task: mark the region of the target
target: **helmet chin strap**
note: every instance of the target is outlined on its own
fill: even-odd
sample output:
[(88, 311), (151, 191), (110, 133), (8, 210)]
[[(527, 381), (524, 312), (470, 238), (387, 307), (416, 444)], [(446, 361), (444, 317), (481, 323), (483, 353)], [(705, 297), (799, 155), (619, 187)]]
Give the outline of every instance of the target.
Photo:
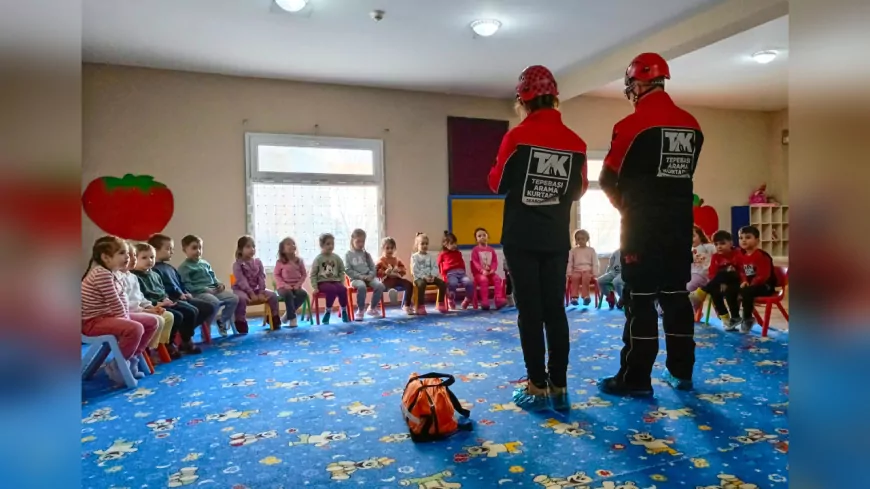
[(657, 88), (664, 88), (664, 81), (657, 79), (646, 85), (646, 89), (639, 92), (640, 93), (635, 93), (634, 89), (638, 87), (637, 81), (631, 81), (624, 90), (625, 97), (634, 104), (635, 104), (644, 96)]

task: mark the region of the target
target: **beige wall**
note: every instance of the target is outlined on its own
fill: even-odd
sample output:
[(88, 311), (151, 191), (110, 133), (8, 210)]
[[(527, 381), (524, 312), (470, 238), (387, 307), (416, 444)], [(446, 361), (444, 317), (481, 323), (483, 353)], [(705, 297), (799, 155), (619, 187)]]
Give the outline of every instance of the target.
[[(386, 232), (398, 239), (402, 256), (407, 253), (416, 230), (436, 235), (446, 228), (447, 162), (446, 119), (447, 115), (516, 120), (510, 103), (501, 100), (197, 74), (85, 64), (83, 70), (83, 187), (95, 177), (128, 173), (149, 174), (170, 186), (176, 198), (176, 211), (165, 232), (177, 238), (188, 233), (200, 234), (206, 242), (205, 252), (221, 278), (229, 275), (235, 239), (245, 232), (244, 158), (243, 137), (244, 132), (267, 132), (384, 139), (385, 152), (386, 198)], [(696, 192), (719, 211), (721, 227), (730, 228), (730, 206), (744, 204), (753, 187), (769, 179), (770, 116), (766, 113), (692, 108), (707, 137), (696, 177)], [(629, 103), (620, 100), (580, 97), (563, 104), (564, 120), (588, 142), (590, 150), (607, 150), (613, 124), (630, 111)], [(83, 215), (83, 241), (86, 251), (100, 231)]]
[[(385, 148), (386, 232), (397, 239), (402, 257), (409, 253), (414, 234), (421, 230), (437, 237), (447, 226), (446, 198), (448, 185), (446, 119), (447, 115), (507, 119), (514, 116), (511, 104), (501, 100), (252, 79), (85, 64), (83, 76), (83, 185), (98, 176), (132, 173), (150, 174), (168, 185), (175, 195), (176, 211), (165, 232), (177, 239), (190, 232), (200, 235), (205, 241), (205, 254), (221, 278), (230, 275), (235, 240), (246, 231), (244, 173), (244, 132), (265, 132), (383, 139)], [(85, 249), (100, 231), (83, 215)]]
[(769, 129), (769, 135), (768, 139), (769, 143), (770, 173), (767, 190), (769, 195), (773, 196), (781, 203), (788, 204), (788, 160), (789, 146), (783, 146), (781, 142), (782, 136), (782, 131), (789, 129), (788, 118), (788, 110), (784, 110), (770, 114)]

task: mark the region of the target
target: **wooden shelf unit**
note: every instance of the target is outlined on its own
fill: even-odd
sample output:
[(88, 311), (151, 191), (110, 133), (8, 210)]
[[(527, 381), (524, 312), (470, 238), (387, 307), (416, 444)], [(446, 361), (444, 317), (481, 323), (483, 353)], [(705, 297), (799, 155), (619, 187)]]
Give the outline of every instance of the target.
[(775, 258), (787, 258), (789, 254), (789, 205), (782, 205), (780, 206), (749, 206), (749, 223), (759, 229), (760, 233), (760, 242), (761, 248)]

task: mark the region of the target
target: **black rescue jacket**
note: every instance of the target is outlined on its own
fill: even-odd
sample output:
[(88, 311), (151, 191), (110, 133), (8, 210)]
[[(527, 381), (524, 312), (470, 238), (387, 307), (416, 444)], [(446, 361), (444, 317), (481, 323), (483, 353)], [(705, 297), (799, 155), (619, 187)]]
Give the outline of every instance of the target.
[(501, 245), (535, 251), (564, 251), (570, 248), (571, 205), (578, 200), (587, 188), (586, 143), (563, 123), (559, 112), (554, 109), (541, 109), (530, 114), (518, 125), (508, 132), (501, 143), (496, 162), (489, 174), (489, 186), (493, 192), (505, 195), (502, 237)]
[(663, 91), (656, 91), (643, 96), (638, 102), (633, 113), (614, 125), (611, 147), (605, 159), (599, 181), (602, 188), (614, 206), (620, 211), (622, 219), (621, 244), (622, 255), (630, 259), (635, 254), (672, 256), (686, 253), (687, 265), (691, 260), (693, 213), (693, 177), (703, 142), (703, 136), (698, 123), (692, 115), (676, 106), (668, 94)]

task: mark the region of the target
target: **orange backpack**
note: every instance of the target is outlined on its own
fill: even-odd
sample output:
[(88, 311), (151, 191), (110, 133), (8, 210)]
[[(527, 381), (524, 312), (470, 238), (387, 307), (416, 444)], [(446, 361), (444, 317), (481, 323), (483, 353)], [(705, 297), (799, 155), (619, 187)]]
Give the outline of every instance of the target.
[(438, 373), (429, 373), (421, 375), (412, 373), (406, 386), (402, 398), (402, 411), (409, 428), (412, 441), (424, 441), (442, 439), (451, 435), (460, 430), (469, 431), (473, 428), (469, 419), (470, 414), (469, 410), (463, 408), (454, 394), (448, 388), (455, 383), (455, 378), (451, 375)]

